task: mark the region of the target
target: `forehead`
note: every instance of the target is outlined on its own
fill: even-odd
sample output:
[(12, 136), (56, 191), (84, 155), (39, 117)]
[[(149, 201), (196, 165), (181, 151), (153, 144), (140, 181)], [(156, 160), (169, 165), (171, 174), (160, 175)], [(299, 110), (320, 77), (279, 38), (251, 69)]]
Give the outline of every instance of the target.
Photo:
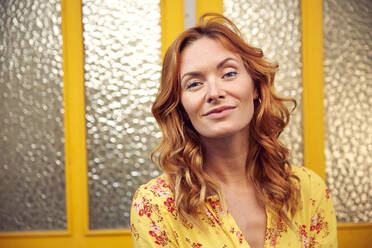
[(193, 42), (184, 48), (181, 54), (181, 62), (180, 69), (181, 75), (191, 70), (196, 70), (201, 69), (209, 65), (217, 64), (223, 60), (229, 57), (233, 58), (242, 63), (240, 56), (236, 53), (231, 50), (226, 48), (226, 46), (222, 45), (220, 41), (211, 38), (203, 37)]

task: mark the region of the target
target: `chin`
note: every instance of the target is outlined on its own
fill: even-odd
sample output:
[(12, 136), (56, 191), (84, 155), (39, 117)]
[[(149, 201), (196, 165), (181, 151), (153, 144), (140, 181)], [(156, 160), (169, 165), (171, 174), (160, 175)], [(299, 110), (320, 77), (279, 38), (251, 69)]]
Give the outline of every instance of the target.
[(200, 135), (206, 138), (211, 139), (218, 139), (230, 137), (236, 135), (242, 135), (242, 133), (248, 131), (248, 127), (247, 129), (243, 127), (242, 128), (238, 128), (234, 127), (236, 128), (219, 128), (214, 130), (210, 130), (210, 128), (208, 131), (200, 132)]

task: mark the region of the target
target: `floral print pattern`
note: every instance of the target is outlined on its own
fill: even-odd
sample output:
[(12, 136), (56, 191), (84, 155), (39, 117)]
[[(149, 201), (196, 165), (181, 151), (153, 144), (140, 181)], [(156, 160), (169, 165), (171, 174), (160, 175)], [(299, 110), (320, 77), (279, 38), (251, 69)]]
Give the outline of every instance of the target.
[[(167, 247), (173, 248), (180, 247), (200, 248), (209, 247), (239, 247), (246, 248), (250, 247), (243, 234), (230, 214), (222, 209), (220, 201), (217, 196), (208, 197), (205, 205), (205, 209), (200, 215), (200, 227), (181, 219), (175, 206), (174, 197), (167, 182), (167, 175), (162, 175), (137, 189), (133, 201), (131, 215), (131, 226), (134, 248)], [(300, 179), (302, 209), (297, 212), (293, 219), (293, 227), (289, 227), (280, 219), (273, 222), (273, 215), (267, 210), (267, 223), (265, 239), (265, 248), (301, 247), (306, 248), (326, 248), (337, 247), (336, 219), (329, 191), (326, 187), (322, 179), (313, 172), (305, 168), (292, 166), (293, 170)]]
[(282, 219), (279, 219), (274, 227), (268, 227), (266, 231), (266, 239), (269, 243), (269, 247), (276, 247), (278, 244), (278, 239), (280, 239), (282, 235), (283, 232), (287, 232), (287, 227), (284, 223)]
[(154, 243), (158, 245), (164, 246), (167, 245), (168, 241), (167, 233), (165, 231), (161, 230), (160, 226), (156, 223), (152, 222), (151, 224), (150, 222), (150, 229), (149, 233), (152, 237), (156, 238), (155, 239)]
[(230, 233), (235, 234), (235, 235), (238, 239), (240, 246), (243, 242), (243, 235), (240, 231), (236, 231), (234, 227), (233, 226), (230, 230)]

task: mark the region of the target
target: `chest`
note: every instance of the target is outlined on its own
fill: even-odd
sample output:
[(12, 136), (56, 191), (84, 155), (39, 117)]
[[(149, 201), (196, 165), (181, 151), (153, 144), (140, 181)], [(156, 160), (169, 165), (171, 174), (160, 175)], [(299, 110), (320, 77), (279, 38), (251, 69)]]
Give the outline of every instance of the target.
[[(264, 207), (259, 205), (258, 210), (251, 207), (256, 204), (250, 203), (240, 198), (235, 201), (226, 201), (228, 210), (228, 215), (220, 211), (218, 198), (213, 198), (205, 204), (208, 211), (201, 215), (200, 218), (203, 229), (196, 227), (185, 227), (180, 220), (171, 225), (171, 231), (167, 235), (174, 236), (177, 241), (178, 247), (230, 247), (253, 248), (266, 248), (273, 247), (277, 248), (300, 247), (306, 247), (298, 237), (298, 231), (285, 228), (283, 230), (273, 225), (270, 221), (272, 218), (272, 214), (268, 209), (267, 214)], [(309, 225), (302, 219), (301, 215), (299, 215), (292, 221)], [(311, 231), (308, 228), (307, 232)], [(265, 236), (267, 239), (265, 242)]]
[(255, 197), (251, 195), (243, 196), (237, 196), (231, 195), (226, 198), (229, 214), (233, 217), (235, 221), (242, 233), (245, 239), (249, 244), (253, 248), (262, 248), (264, 247), (267, 218), (265, 209), (264, 205), (259, 202)]

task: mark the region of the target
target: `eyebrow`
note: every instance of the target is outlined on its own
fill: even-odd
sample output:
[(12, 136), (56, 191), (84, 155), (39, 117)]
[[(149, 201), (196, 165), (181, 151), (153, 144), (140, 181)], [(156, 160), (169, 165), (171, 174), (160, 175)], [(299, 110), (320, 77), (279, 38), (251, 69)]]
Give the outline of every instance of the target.
[[(202, 75), (200, 72), (188, 72), (186, 73), (182, 76), (181, 81), (182, 82), (185, 76), (198, 77)], [(216, 67), (218, 69), (219, 69), (225, 65), (228, 61), (232, 60), (237, 61), (237, 60), (231, 57), (229, 57), (225, 59), (220, 62)]]

